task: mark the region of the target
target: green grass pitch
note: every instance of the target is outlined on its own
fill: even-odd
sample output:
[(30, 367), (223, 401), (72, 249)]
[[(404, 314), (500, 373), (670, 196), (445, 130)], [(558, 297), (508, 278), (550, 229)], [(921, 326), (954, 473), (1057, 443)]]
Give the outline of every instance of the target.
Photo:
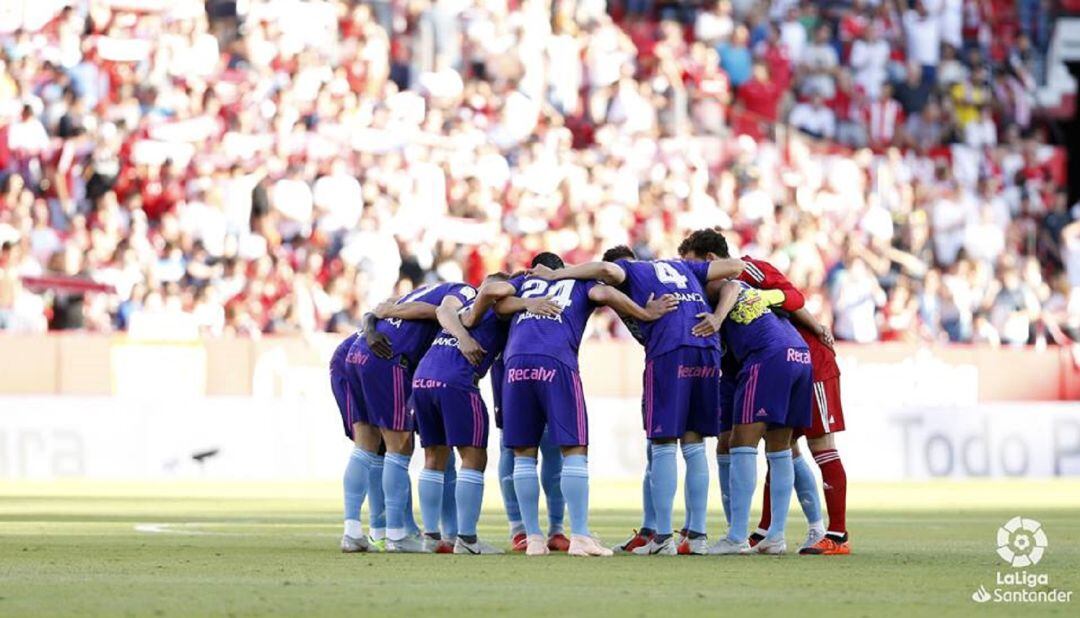
[[(0, 616), (405, 616), (604, 616), (637, 617), (709, 615), (830, 616), (931, 615), (1080, 615), (1080, 482), (988, 482), (852, 485), (849, 521), (855, 554), (848, 557), (696, 557), (573, 559), (564, 556), (530, 559), (520, 555), (477, 557), (366, 554), (342, 555), (336, 548), (340, 533), (338, 489), (334, 484), (199, 484), (0, 483)], [(1071, 605), (976, 605), (970, 596), (981, 584), (991, 588), (1003, 564), (996, 554), (996, 528), (1016, 514), (1042, 521), (1050, 546), (1036, 570), (1050, 574), (1052, 587), (1077, 591)], [(606, 542), (621, 540), (638, 521), (635, 486), (604, 484), (593, 489), (593, 527)], [(501, 544), (506, 531), (501, 511), (486, 510), (480, 534)], [(788, 544), (797, 545), (806, 529), (797, 505), (793, 505)], [(714, 499), (710, 515), (713, 535), (719, 533), (719, 501)], [(488, 487), (486, 507), (499, 505), (496, 487)]]

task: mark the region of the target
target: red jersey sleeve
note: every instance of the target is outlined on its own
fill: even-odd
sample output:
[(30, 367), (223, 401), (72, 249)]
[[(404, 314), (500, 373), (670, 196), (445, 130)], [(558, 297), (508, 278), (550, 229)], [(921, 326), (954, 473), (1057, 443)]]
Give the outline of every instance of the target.
[(740, 259), (745, 263), (745, 267), (738, 279), (754, 287), (761, 289), (773, 289), (783, 291), (785, 299), (781, 306), (785, 311), (793, 312), (802, 308), (805, 304), (805, 298), (797, 288), (791, 284), (781, 272), (769, 263), (765, 261), (744, 256)]

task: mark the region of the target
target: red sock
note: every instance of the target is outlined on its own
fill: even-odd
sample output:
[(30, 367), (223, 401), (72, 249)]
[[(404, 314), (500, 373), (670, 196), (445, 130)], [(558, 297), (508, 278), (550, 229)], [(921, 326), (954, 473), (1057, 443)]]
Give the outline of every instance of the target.
[(761, 518), (758, 525), (761, 530), (768, 530), (771, 524), (771, 511), (770, 488), (770, 481), (771, 473), (767, 473), (764, 489)]
[(828, 532), (840, 534), (846, 533), (846, 473), (838, 452), (833, 448), (815, 453), (814, 458), (819, 466), (822, 476), (825, 500), (829, 518)]

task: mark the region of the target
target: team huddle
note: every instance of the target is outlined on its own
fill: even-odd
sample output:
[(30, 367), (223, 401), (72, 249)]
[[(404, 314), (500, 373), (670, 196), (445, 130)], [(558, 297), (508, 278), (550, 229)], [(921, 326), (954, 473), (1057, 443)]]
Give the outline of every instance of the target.
[[(846, 476), (831, 435), (844, 427), (831, 334), (805, 309), (803, 295), (766, 261), (730, 257), (724, 237), (708, 228), (691, 233), (679, 247), (680, 259), (639, 260), (624, 245), (607, 250), (600, 262), (569, 266), (551, 252), (538, 254), (525, 274), (490, 274), (477, 289), (462, 283), (433, 284), (383, 303), (365, 317), (364, 328), (338, 345), (330, 364), (331, 385), (347, 435), (355, 444), (344, 473), (344, 552), (380, 551), (415, 553), (495, 554), (503, 551), (476, 536), (484, 488), (490, 417), (478, 384), (490, 371), (495, 425), (501, 430), (500, 485), (509, 524), (512, 550), (533, 556), (561, 550), (575, 556), (786, 553), (785, 529), (792, 492), (796, 493), (810, 529), (799, 553), (832, 555), (850, 553), (846, 524)], [(643, 522), (629, 539), (610, 549), (589, 531), (588, 414), (578, 366), (578, 350), (590, 315), (602, 305), (615, 311), (645, 350), (642, 409), (647, 465), (642, 486)], [(716, 436), (719, 483), (728, 533), (710, 545), (706, 525), (710, 477), (704, 439)], [(760, 523), (750, 530), (751, 501), (757, 484), (757, 448), (763, 440), (769, 468)], [(415, 522), (409, 468), (415, 433), (425, 454), (417, 485), (422, 527)], [(826, 529), (815, 476), (796, 445), (802, 435), (822, 472), (829, 521)], [(684, 458), (685, 523), (676, 532), (672, 515), (677, 487), (677, 452)], [(542, 490), (547, 502), (547, 531), (542, 528), (539, 505)], [(362, 532), (361, 507), (367, 500), (369, 533)], [(569, 512), (569, 536), (564, 529), (564, 512)]]

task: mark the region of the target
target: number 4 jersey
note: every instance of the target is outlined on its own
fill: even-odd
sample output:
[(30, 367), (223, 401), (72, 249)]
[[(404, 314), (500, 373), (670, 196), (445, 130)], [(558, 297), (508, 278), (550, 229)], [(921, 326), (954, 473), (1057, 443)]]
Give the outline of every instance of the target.
[(713, 311), (706, 299), (704, 289), (707, 282), (708, 262), (673, 260), (641, 261), (624, 259), (614, 262), (626, 272), (626, 279), (620, 288), (638, 304), (644, 306), (651, 295), (657, 298), (665, 294), (673, 294), (679, 302), (677, 310), (667, 314), (653, 322), (646, 322), (639, 325), (645, 340), (646, 358), (654, 358), (680, 347), (691, 347), (719, 349), (719, 339), (715, 336), (706, 338), (694, 336), (690, 331), (699, 320), (698, 314)]
[(507, 361), (518, 355), (540, 355), (555, 358), (574, 370), (578, 369), (578, 351), (588, 319), (597, 306), (589, 299), (589, 292), (598, 282), (573, 280), (549, 281), (529, 276), (520, 276), (509, 280), (516, 290), (516, 295), (522, 298), (547, 298), (561, 306), (563, 310), (560, 315), (552, 317), (541, 316), (530, 312), (521, 312), (513, 317), (503, 359)]

